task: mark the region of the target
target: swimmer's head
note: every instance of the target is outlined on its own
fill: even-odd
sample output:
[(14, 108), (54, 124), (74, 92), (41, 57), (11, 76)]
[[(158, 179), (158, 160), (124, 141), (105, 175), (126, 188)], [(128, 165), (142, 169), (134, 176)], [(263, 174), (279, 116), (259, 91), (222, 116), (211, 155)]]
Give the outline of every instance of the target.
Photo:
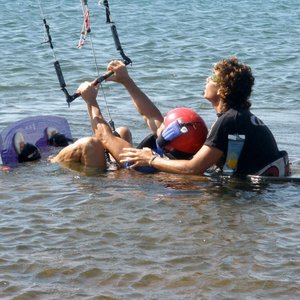
[[(205, 141), (207, 136), (208, 131), (205, 123), (201, 117), (195, 112), (191, 109), (180, 107), (172, 110), (165, 116), (164, 121), (165, 128), (160, 136), (157, 140), (158, 145), (166, 152), (173, 154), (176, 158), (180, 158), (189, 157), (193, 155), (201, 148)], [(174, 121), (177, 121), (180, 127), (180, 135), (169, 141), (162, 142), (162, 138), (161, 137), (163, 134)]]

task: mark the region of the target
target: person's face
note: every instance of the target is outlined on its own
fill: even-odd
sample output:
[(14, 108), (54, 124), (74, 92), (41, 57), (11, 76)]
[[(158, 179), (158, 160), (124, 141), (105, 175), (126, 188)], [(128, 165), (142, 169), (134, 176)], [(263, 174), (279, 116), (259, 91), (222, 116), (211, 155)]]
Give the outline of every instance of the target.
[(219, 88), (217, 81), (217, 75), (218, 74), (214, 73), (212, 75), (207, 78), (205, 87), (204, 92), (204, 98), (210, 101), (210, 102), (214, 102), (219, 100), (218, 92)]
[(157, 130), (157, 136), (159, 137), (162, 133), (165, 128), (165, 123), (163, 122), (159, 128)]

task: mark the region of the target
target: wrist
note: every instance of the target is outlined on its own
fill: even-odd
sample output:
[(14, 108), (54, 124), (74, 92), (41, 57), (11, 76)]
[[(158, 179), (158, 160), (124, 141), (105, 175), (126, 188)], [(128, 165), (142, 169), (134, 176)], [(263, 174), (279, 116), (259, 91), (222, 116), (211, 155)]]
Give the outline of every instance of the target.
[(87, 97), (89, 98), (84, 98), (84, 100), (87, 105), (87, 106), (92, 107), (98, 107), (98, 105), (97, 101), (95, 97)]
[(154, 154), (153, 156), (149, 161), (149, 166), (152, 167), (153, 167), (154, 160), (158, 158), (158, 155)]
[(136, 86), (136, 85), (132, 78), (128, 76), (129, 77), (124, 78), (120, 83), (127, 89), (131, 89)]

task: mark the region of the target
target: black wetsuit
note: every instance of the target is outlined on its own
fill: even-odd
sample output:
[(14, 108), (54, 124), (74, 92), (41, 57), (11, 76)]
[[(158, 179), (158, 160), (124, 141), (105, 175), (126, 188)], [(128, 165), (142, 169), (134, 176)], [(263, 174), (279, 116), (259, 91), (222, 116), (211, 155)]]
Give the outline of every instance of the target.
[(228, 134), (236, 134), (245, 135), (245, 141), (238, 163), (236, 173), (238, 175), (243, 175), (254, 174), (267, 165), (280, 157), (281, 155), (274, 137), (272, 133), (265, 124), (248, 110), (239, 110), (231, 109), (226, 112), (218, 116), (218, 118), (212, 127), (205, 142), (205, 145), (215, 147), (222, 151), (224, 155), (222, 163), (224, 164), (227, 155), (228, 139)]

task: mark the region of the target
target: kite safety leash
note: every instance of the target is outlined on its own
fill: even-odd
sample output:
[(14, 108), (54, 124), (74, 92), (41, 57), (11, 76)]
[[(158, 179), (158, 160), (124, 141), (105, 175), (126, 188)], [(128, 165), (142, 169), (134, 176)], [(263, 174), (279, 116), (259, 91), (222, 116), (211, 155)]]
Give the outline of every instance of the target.
[[(91, 31), (89, 17), (89, 11), (88, 7), (87, 0), (81, 0), (82, 7), (84, 19), (83, 23), (80, 37), (78, 47), (81, 48), (84, 44), (85, 39), (89, 35), (94, 58), (98, 75), (98, 77), (91, 83), (94, 85), (100, 84), (108, 78), (114, 74), (114, 72), (110, 71), (100, 76), (98, 66), (96, 61), (96, 57), (90, 33)], [(131, 59), (126, 55), (122, 47), (117, 30), (115, 23), (112, 20), (108, 0), (99, 1), (99, 5), (103, 5), (105, 7), (106, 17), (106, 24), (110, 24), (112, 36), (114, 41), (116, 50), (117, 50), (122, 58), (125, 65), (128, 65), (132, 63)], [(114, 123), (111, 117), (108, 107), (105, 94), (103, 88), (101, 88), (106, 107), (106, 109), (110, 119), (108, 122), (113, 132), (116, 134)], [(71, 96), (67, 102), (69, 104), (81, 95), (76, 93)]]
[[(132, 63), (132, 60), (125, 54), (120, 41), (116, 26), (114, 22), (112, 20), (108, 1), (106, 0), (101, 0), (100, 2), (99, 0), (99, 5), (103, 5), (105, 7), (106, 15), (106, 24), (110, 24), (112, 35), (115, 45), (116, 50), (117, 50), (122, 58), (125, 65), (128, 65)], [(101, 83), (114, 74), (114, 73), (115, 72), (112, 71), (105, 73), (94, 80), (93, 83), (95, 85)], [(76, 98), (72, 100), (73, 102)], [(88, 1), (83, 1), (86, 2)]]
[[(90, 15), (87, 0), (80, 0), (82, 8), (83, 18), (83, 23), (82, 27), (78, 44), (78, 48), (82, 48), (84, 46), (86, 38), (89, 37), (89, 40), (93, 56), (97, 74), (98, 78), (100, 75), (99, 69), (96, 57), (95, 50), (93, 43), (91, 31), (90, 21), (89, 17)], [(99, 83), (102, 94), (105, 104), (106, 110), (110, 120), (108, 122), (113, 132), (115, 132), (115, 128), (114, 123), (111, 116), (106, 97), (106, 95), (103, 88), (101, 83)], [(77, 95), (80, 96), (80, 94)]]
[(81, 0), (82, 10), (84, 19), (81, 31), (80, 38), (78, 44), (78, 48), (80, 48), (84, 45), (87, 35), (91, 32), (90, 23), (89, 17), (90, 15), (87, 3), (87, 0)]

